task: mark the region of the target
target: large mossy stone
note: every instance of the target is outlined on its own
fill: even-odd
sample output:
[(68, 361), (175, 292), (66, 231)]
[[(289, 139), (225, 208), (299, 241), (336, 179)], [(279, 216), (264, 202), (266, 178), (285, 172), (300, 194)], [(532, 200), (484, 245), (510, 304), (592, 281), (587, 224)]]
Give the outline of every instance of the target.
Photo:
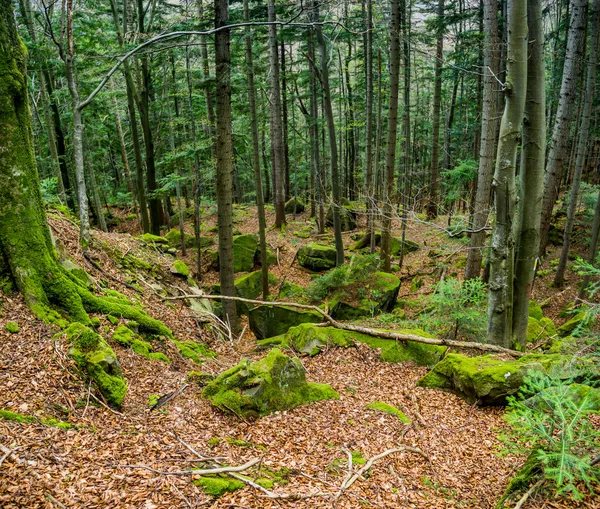
[[(393, 256), (398, 256), (403, 252), (405, 254), (419, 250), (419, 245), (411, 240), (405, 239), (404, 244), (400, 238), (392, 237), (390, 241), (390, 251)], [(363, 249), (370, 246), (370, 234), (365, 233), (352, 245), (350, 249), (355, 251)], [(376, 246), (381, 246), (381, 232), (375, 232), (375, 242)]]
[(539, 341), (543, 341), (557, 334), (557, 332), (553, 322), (548, 318), (543, 317), (539, 320), (529, 315), (526, 339), (528, 343), (534, 343)]
[(286, 214), (301, 213), (305, 211), (305, 206), (303, 202), (298, 198), (292, 198), (285, 203), (285, 209), (284, 209)]
[[(176, 229), (171, 229), (165, 236), (169, 243), (169, 245), (178, 248), (182, 247), (181, 235), (180, 230)], [(185, 243), (186, 248), (195, 248), (196, 246), (195, 236), (184, 231)], [(200, 247), (201, 249), (209, 247), (214, 244), (214, 239), (209, 236), (204, 236), (200, 235)]]
[(586, 311), (580, 311), (571, 318), (557, 329), (558, 336), (564, 337), (572, 335), (576, 335), (577, 334), (572, 334), (586, 328), (587, 324), (587, 315)]
[(109, 404), (119, 408), (124, 398), (127, 390), (126, 383), (123, 376), (121, 367), (114, 352), (108, 343), (97, 333), (91, 329), (79, 323), (72, 323), (64, 332), (67, 339), (71, 344), (69, 354), (75, 361), (79, 367), (96, 385)]
[(540, 304), (535, 301), (531, 300), (529, 303), (529, 317), (535, 318), (535, 319), (539, 321), (543, 318), (543, 312)]
[(144, 233), (138, 237), (147, 245), (154, 247), (168, 247), (169, 241), (165, 237), (154, 235), (150, 233)]
[[(255, 300), (262, 294), (262, 271), (258, 270), (238, 277), (234, 282), (235, 293), (237, 297)], [(237, 315), (248, 314), (249, 309), (254, 305), (243, 302), (236, 301)], [(212, 285), (211, 294), (220, 295), (220, 284)], [(273, 274), (269, 273), (269, 284), (276, 284), (278, 280)]]
[(245, 360), (221, 374), (206, 386), (202, 394), (213, 405), (226, 412), (232, 413), (243, 419), (254, 419), (276, 411), (291, 409), (303, 404), (326, 399), (339, 399), (339, 395), (328, 385), (324, 384), (307, 383), (304, 367), (298, 359), (286, 356), (278, 349), (272, 349), (266, 357), (253, 363)]
[[(356, 213), (352, 210), (345, 207), (339, 207), (340, 215), (341, 231), (348, 231), (356, 229)], [(328, 209), (326, 216), (326, 226), (333, 226), (333, 204)]]
[(234, 236), (233, 241), (233, 247), (234, 269), (235, 272), (249, 272), (253, 270), (256, 255), (258, 247), (258, 239), (256, 235), (249, 234), (247, 235), (242, 235)]
[(257, 339), (263, 339), (284, 334), (292, 327), (305, 323), (318, 323), (323, 321), (322, 315), (316, 311), (304, 310), (286, 306), (260, 305), (249, 310), (248, 315), (250, 328), (255, 335)]
[(330, 302), (330, 314), (333, 318), (343, 320), (350, 320), (383, 312), (391, 312), (395, 304), (400, 288), (400, 281), (398, 277), (392, 274), (381, 272), (375, 272), (370, 276), (368, 281), (362, 284), (360, 290), (364, 290), (365, 298), (356, 297), (356, 291), (351, 296), (343, 287), (333, 297)]
[(445, 390), (455, 393), (471, 404), (477, 402), (483, 405), (504, 405), (507, 397), (518, 392), (523, 383), (524, 378), (532, 371), (540, 371), (548, 374), (556, 379), (565, 379), (589, 376), (593, 378), (598, 378), (597, 369), (588, 361), (558, 354), (534, 354), (526, 355), (516, 360), (502, 360), (490, 355), (471, 357), (455, 353), (450, 353), (442, 360), (426, 375), (418, 382), (420, 386)]
[(297, 255), (300, 266), (314, 272), (320, 272), (328, 270), (336, 266), (336, 249), (330, 246), (318, 243), (308, 243), (300, 248)]

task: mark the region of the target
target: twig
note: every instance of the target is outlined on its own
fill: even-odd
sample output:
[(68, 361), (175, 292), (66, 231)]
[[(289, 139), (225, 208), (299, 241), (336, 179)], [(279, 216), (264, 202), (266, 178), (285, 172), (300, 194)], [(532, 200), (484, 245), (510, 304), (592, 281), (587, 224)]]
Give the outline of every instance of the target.
[(144, 469), (160, 475), (174, 476), (197, 475), (204, 475), (224, 473), (237, 472), (243, 471), (249, 469), (260, 461), (258, 457), (238, 466), (227, 466), (210, 469), (187, 470), (179, 471), (160, 471), (145, 465), (111, 465), (110, 468), (121, 468)]
[(396, 477), (396, 478), (402, 486), (405, 498), (405, 503), (408, 507), (408, 497), (406, 485), (404, 481), (400, 475), (396, 472), (391, 464), (387, 467), (390, 473), (391, 474)]
[(514, 507), (514, 509), (521, 509), (524, 505), (528, 499), (543, 481), (543, 479), (539, 479), (535, 484), (530, 487), (528, 491), (524, 494)]
[(177, 300), (198, 298), (202, 299), (225, 300), (232, 300), (256, 305), (281, 306), (285, 306), (314, 311), (322, 315), (331, 326), (340, 329), (398, 341), (412, 341), (427, 344), (445, 346), (459, 348), (468, 348), (483, 351), (488, 351), (510, 355), (514, 357), (523, 357), (525, 353), (495, 345), (481, 343), (435, 338), (425, 338), (417, 335), (411, 334), (383, 331), (339, 322), (317, 306), (290, 302), (272, 301), (268, 302), (234, 296), (212, 295), (187, 295), (168, 297), (162, 297), (162, 300)]
[(353, 459), (351, 451), (345, 448), (342, 448), (342, 451), (346, 454), (348, 459), (347, 474), (343, 480), (341, 484), (337, 494), (336, 493), (335, 500), (337, 500), (343, 493), (344, 487), (348, 481), (349, 481), (353, 474)]
[(157, 409), (159, 409), (173, 399), (179, 395), (187, 388), (188, 384), (186, 382), (181, 388), (166, 395), (160, 397), (155, 404), (150, 407), (150, 411)]
[(92, 393), (90, 393), (91, 397), (93, 398), (105, 408), (111, 412), (112, 413), (121, 417), (126, 417), (125, 414), (119, 412), (114, 410), (111, 408)]

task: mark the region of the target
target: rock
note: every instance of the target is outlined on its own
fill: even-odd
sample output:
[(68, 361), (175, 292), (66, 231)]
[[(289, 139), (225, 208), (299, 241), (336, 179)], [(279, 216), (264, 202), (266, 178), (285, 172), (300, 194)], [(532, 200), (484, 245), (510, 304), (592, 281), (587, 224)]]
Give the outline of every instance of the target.
[(543, 318), (543, 312), (541, 307), (540, 304), (532, 300), (529, 303), (529, 317), (535, 318), (535, 319), (539, 321)]
[(255, 335), (257, 339), (263, 339), (284, 334), (292, 327), (305, 323), (319, 323), (323, 321), (322, 315), (315, 311), (303, 310), (285, 306), (260, 305), (249, 310), (248, 315), (250, 328)]
[(91, 329), (79, 323), (72, 323), (64, 332), (66, 339), (72, 344), (69, 354), (75, 361), (79, 367), (96, 385), (107, 401), (112, 405), (120, 407), (127, 391), (127, 387), (123, 376), (121, 367), (114, 352), (108, 343), (97, 333)]
[[(348, 231), (356, 229), (356, 213), (353, 211), (345, 207), (340, 207), (340, 211), (341, 231)], [(333, 226), (333, 205), (329, 207), (326, 216), (326, 226)]]
[[(268, 266), (272, 265), (277, 264), (277, 257), (267, 246), (267, 264)], [(259, 244), (256, 252), (254, 261), (256, 265), (261, 265), (261, 249)]]
[(164, 237), (155, 235), (148, 233), (143, 234), (138, 237), (147, 245), (153, 247), (164, 247), (164, 248), (168, 247), (169, 241)]
[[(180, 231), (177, 229), (171, 229), (165, 236), (171, 246), (175, 247), (180, 248), (182, 244)], [(200, 235), (200, 247), (201, 249), (212, 246), (214, 243), (214, 239), (208, 236), (204, 236)], [(186, 248), (196, 248), (195, 236), (186, 232), (185, 233), (185, 244)]]
[(475, 357), (468, 357), (462, 354), (450, 353), (442, 360), (426, 375), (418, 382), (418, 386), (447, 390), (456, 394), (471, 404), (478, 402), (482, 405), (501, 405), (506, 403), (506, 398), (518, 392), (523, 383), (524, 378), (532, 371), (542, 371), (557, 379), (566, 379), (579, 376), (589, 376), (598, 377), (597, 370), (591, 362), (557, 354), (532, 354), (524, 356), (516, 360), (504, 361), (490, 355)]
[(143, 356), (149, 359), (158, 360), (169, 363), (171, 361), (167, 356), (160, 352), (154, 352), (152, 344), (144, 340), (128, 326), (120, 325), (113, 333), (113, 340), (126, 347), (130, 347), (135, 353)]
[(557, 334), (553, 321), (548, 318), (543, 317), (539, 320), (530, 316), (528, 320), (527, 334), (526, 338), (528, 343), (532, 343), (545, 340)]
[[(201, 319), (208, 321), (209, 319), (207, 315), (214, 314), (213, 304), (210, 300), (206, 299), (189, 299), (189, 306), (193, 313)], [(201, 295), (204, 293), (199, 289), (190, 285), (188, 292), (190, 294), (197, 295)]]
[(292, 283), (286, 280), (281, 286), (279, 292), (278, 298), (282, 299), (287, 298), (301, 299), (305, 297), (305, 290), (302, 286)]
[(327, 245), (316, 243), (307, 243), (299, 249), (297, 257), (300, 265), (301, 266), (314, 272), (320, 272), (328, 270), (336, 266), (336, 248)]
[[(256, 299), (262, 294), (262, 271), (258, 270), (238, 277), (234, 282), (235, 292), (236, 296), (248, 299)], [(247, 316), (249, 309), (254, 305), (236, 301), (236, 307), (238, 315), (246, 314)], [(211, 289), (211, 294), (220, 295), (220, 284), (214, 284)], [(278, 282), (277, 278), (273, 274), (269, 273), (269, 284), (275, 284)]]
[(560, 337), (564, 337), (568, 336), (573, 335), (574, 332), (578, 332), (587, 328), (587, 323), (588, 315), (586, 311), (580, 311), (568, 321), (558, 328), (557, 332)]
[(275, 411), (291, 409), (303, 404), (326, 399), (339, 399), (339, 395), (327, 384), (307, 383), (303, 364), (296, 358), (290, 358), (277, 349), (273, 349), (266, 357), (253, 363), (243, 360), (237, 365), (221, 374), (206, 386), (202, 394), (213, 405), (226, 412), (230, 412), (244, 419), (255, 419)]
[(292, 198), (285, 203), (285, 214), (301, 213), (305, 211), (305, 206), (303, 202), (298, 198)]
[[(366, 248), (370, 246), (370, 236), (365, 232), (350, 249), (353, 250), (358, 250)], [(392, 255), (399, 256), (402, 251), (402, 240), (392, 236), (390, 243), (390, 251)], [(419, 250), (419, 245), (411, 240), (405, 239), (404, 242), (404, 254), (405, 254)], [(381, 246), (381, 232), (375, 232), (375, 238), (376, 246)]]
[(188, 266), (184, 262), (180, 260), (176, 260), (170, 269), (170, 273), (178, 277), (187, 278), (190, 276), (190, 270)]
[(333, 297), (330, 302), (330, 315), (334, 318), (342, 320), (351, 320), (359, 317), (370, 316), (382, 312), (391, 312), (395, 304), (400, 287), (400, 281), (398, 277), (392, 274), (381, 272), (375, 272), (369, 277), (369, 281), (360, 287), (365, 296), (361, 298), (349, 295), (342, 287)]
[(255, 258), (258, 247), (258, 239), (256, 235), (242, 235), (234, 236), (233, 241), (234, 272), (249, 272), (253, 270)]

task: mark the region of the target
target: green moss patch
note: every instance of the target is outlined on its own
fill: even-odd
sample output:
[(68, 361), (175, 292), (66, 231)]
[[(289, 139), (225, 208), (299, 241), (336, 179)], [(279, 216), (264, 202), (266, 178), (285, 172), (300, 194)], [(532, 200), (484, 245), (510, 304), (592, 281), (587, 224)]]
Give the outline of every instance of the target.
[(207, 385), (202, 394), (211, 404), (222, 410), (246, 419), (254, 419), (275, 411), (290, 409), (306, 403), (327, 399), (339, 399), (339, 395), (327, 384), (306, 383), (304, 368), (298, 359), (286, 356), (278, 349), (273, 349), (266, 357), (253, 363), (243, 360), (235, 366), (224, 372)]
[(144, 340), (137, 334), (128, 327), (124, 325), (120, 325), (113, 333), (113, 340), (126, 347), (129, 347), (136, 353), (150, 359), (158, 360), (169, 363), (170, 359), (164, 354), (160, 352), (154, 352), (152, 344)]
[(328, 245), (314, 242), (306, 244), (299, 249), (297, 256), (300, 266), (314, 272), (320, 272), (331, 269), (336, 266), (336, 249)]
[(11, 334), (15, 334), (19, 332), (21, 330), (16, 322), (7, 322), (5, 325), (5, 330), (11, 333)]
[(403, 412), (394, 406), (384, 402), (379, 401), (375, 401), (366, 406), (365, 408), (382, 412), (391, 415), (395, 416), (403, 422), (409, 424), (413, 423)]
[(286, 306), (278, 306), (262, 305), (251, 309), (248, 313), (250, 328), (258, 339), (262, 339), (285, 334), (292, 327), (305, 323), (318, 323), (323, 321), (322, 315), (315, 311), (307, 311)]
[(0, 409), (0, 419), (21, 423), (39, 423), (46, 426), (55, 427), (63, 429), (70, 429), (75, 427), (71, 424), (54, 418), (40, 418), (30, 415), (21, 414), (6, 410)]
[(180, 352), (182, 356), (191, 360), (197, 364), (201, 365), (206, 358), (215, 358), (217, 354), (211, 350), (204, 344), (191, 341), (183, 341), (173, 340), (173, 342)]

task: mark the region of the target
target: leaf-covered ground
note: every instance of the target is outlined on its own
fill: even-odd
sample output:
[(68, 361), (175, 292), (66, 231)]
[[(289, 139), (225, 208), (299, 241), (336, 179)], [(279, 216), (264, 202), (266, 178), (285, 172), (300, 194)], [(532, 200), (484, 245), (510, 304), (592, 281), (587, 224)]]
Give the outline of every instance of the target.
[[(172, 360), (171, 364), (149, 360), (109, 340), (115, 326), (103, 318), (102, 329), (118, 356), (130, 389), (119, 414), (96, 403), (93, 388), (78, 377), (64, 343), (52, 339), (54, 331), (34, 318), (19, 296), (2, 297), (0, 324), (0, 408), (38, 417), (55, 417), (77, 426), (67, 430), (35, 423), (19, 423), (0, 419), (0, 444), (13, 452), (0, 462), (0, 507), (168, 508), (173, 507), (253, 508), (386, 507), (442, 508), (449, 507), (493, 508), (523, 458), (498, 456), (501, 446), (496, 437), (504, 426), (501, 408), (472, 407), (454, 395), (416, 387), (416, 382), (428, 370), (411, 364), (392, 364), (379, 361), (377, 352), (364, 345), (350, 349), (333, 349), (313, 358), (301, 358), (310, 381), (327, 382), (342, 396), (340, 400), (315, 403), (248, 423), (215, 410), (200, 396), (201, 390), (192, 382), (182, 394), (158, 411), (149, 412), (149, 396), (166, 394), (183, 386), (190, 371), (201, 368), (180, 356), (172, 343), (159, 346)], [(98, 272), (78, 253), (76, 227), (63, 217), (51, 216), (53, 230), (73, 259), (99, 281), (104, 280), (110, 287), (138, 300), (150, 314), (168, 324), (179, 340), (202, 341), (219, 354), (215, 360), (207, 359), (201, 369), (215, 374), (237, 362), (243, 356), (254, 358), (252, 334), (247, 330), (242, 341), (232, 344), (201, 328), (188, 308), (179, 302), (167, 306), (150, 287), (158, 282), (167, 288), (178, 283), (168, 276), (169, 261), (126, 234), (95, 232), (95, 238), (105, 246), (91, 252), (105, 272)], [(226, 458), (228, 464), (241, 464), (253, 458), (260, 458), (260, 468), (248, 473), (252, 477), (284, 475), (285, 482), (274, 485), (274, 492), (303, 495), (318, 492), (336, 492), (346, 474), (347, 462), (343, 447), (366, 459), (400, 445), (420, 448), (428, 458), (410, 452), (396, 453), (381, 460), (336, 501), (329, 497), (315, 497), (297, 501), (271, 500), (249, 487), (214, 500), (191, 482), (192, 476), (170, 476), (125, 466), (144, 465), (159, 471), (181, 471), (189, 468), (194, 457), (182, 442), (209, 456)], [(438, 274), (426, 266), (428, 249), (442, 249), (443, 256), (464, 257), (460, 244), (443, 234), (430, 235), (428, 228), (412, 225), (409, 237), (424, 246), (420, 252), (408, 255), (403, 273), (405, 281), (418, 272), (432, 271), (420, 293), (427, 293)], [(292, 263), (297, 246), (291, 225), (285, 235), (269, 232), (269, 244), (279, 255), (279, 265), (272, 270), (279, 278), (306, 285), (311, 277)], [(150, 261), (155, 271), (139, 275), (137, 282), (145, 289), (141, 294), (115, 281), (130, 278), (117, 263), (131, 253)], [(404, 412), (414, 424), (404, 424), (398, 417), (364, 408), (375, 400), (392, 404)], [(562, 502), (533, 497), (526, 507), (576, 507)], [(244, 233), (257, 231), (251, 208), (246, 218), (237, 225)], [(588, 497), (581, 507), (599, 507), (598, 498)], [(19, 333), (8, 333), (3, 324), (16, 321)], [(218, 279), (215, 272), (203, 276), (205, 285)], [(114, 251), (111, 259), (106, 253), (107, 245)], [(409, 293), (406, 281), (400, 294)], [(548, 291), (545, 285), (539, 285), (540, 294)], [(557, 299), (568, 300), (568, 292)]]

